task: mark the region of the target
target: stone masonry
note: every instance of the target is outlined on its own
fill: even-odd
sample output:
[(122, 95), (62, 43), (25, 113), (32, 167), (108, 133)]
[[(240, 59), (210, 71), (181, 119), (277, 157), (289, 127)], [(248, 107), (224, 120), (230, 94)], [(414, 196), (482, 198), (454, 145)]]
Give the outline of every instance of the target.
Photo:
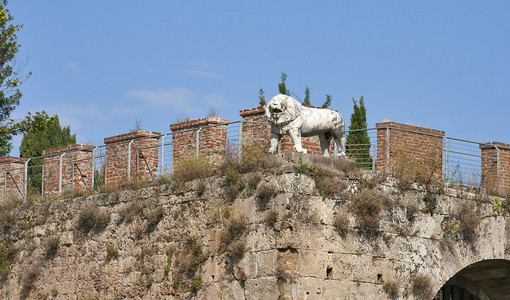
[[(447, 283), (454, 285), (456, 289), (475, 296), (468, 299), (507, 299), (500, 296), (509, 293), (509, 272), (503, 268), (510, 259), (509, 215), (506, 209), (500, 214), (494, 214), (492, 196), (477, 202), (477, 195), (458, 189), (446, 188), (436, 199), (435, 214), (425, 212), (424, 189), (420, 187), (401, 192), (392, 178), (382, 179), (371, 173), (340, 179), (346, 191), (330, 198), (319, 195), (313, 178), (295, 171), (290, 164), (261, 174), (260, 185), (272, 185), (277, 192), (262, 208), (256, 194), (241, 192), (232, 203), (221, 202), (225, 178), (215, 177), (188, 182), (177, 195), (171, 184), (49, 202), (9, 211), (10, 226), (2, 225), (0, 235), (3, 240), (11, 239), (12, 248), (17, 249), (0, 290), (0, 299), (11, 299), (265, 299), (392, 300), (396, 299), (419, 300), (429, 299)], [(378, 182), (373, 187), (387, 199), (373, 234), (367, 233), (360, 226), (358, 217), (351, 208), (352, 197), (367, 187), (367, 182)], [(242, 220), (247, 225), (235, 241), (244, 246), (241, 257), (232, 264), (224, 239), (235, 220)], [(107, 221), (101, 229), (85, 232), (78, 226), (81, 212), (90, 211), (91, 206), (107, 216)], [(466, 239), (456, 226), (462, 206), (470, 208), (479, 218), (471, 239)], [(487, 262), (490, 270), (464, 278), (452, 279), (457, 273), (481, 262)], [(163, 214), (156, 224), (147, 217), (154, 207)], [(421, 296), (414, 286), (418, 277), (428, 279), (421, 286)], [(191, 239), (201, 247), (194, 252), (187, 250)], [(394, 295), (388, 294), (384, 284), (394, 282)], [(192, 273), (183, 277), (182, 272), (194, 263)], [(197, 190), (205, 182), (207, 188), (197, 197)], [(344, 220), (344, 231), (339, 231), (337, 221)], [(411, 218), (407, 209), (413, 205), (417, 207)], [(191, 276), (198, 288), (191, 293)], [(59, 242), (53, 249), (49, 246), (55, 239)]]
[(189, 157), (194, 157), (197, 155), (196, 150), (197, 132), (199, 141), (198, 156), (206, 156), (210, 158), (214, 161), (220, 161), (225, 155), (227, 144), (227, 126), (222, 124), (226, 124), (230, 120), (214, 117), (207, 117), (171, 124), (170, 128), (172, 132), (173, 158), (173, 165), (177, 164), (183, 159)]
[[(394, 172), (401, 163), (428, 165), (433, 164), (437, 166), (436, 174), (441, 174), (442, 161), (443, 138), (446, 132), (442, 131), (389, 121), (385, 121), (376, 124), (377, 132), (377, 170), (384, 170), (388, 172)], [(389, 131), (389, 143), (387, 143), (387, 134)]]
[(507, 144), (499, 142), (492, 142), (480, 146), (481, 152), (481, 177), (483, 187), (496, 191), (498, 188), (497, 153), (499, 148), (500, 156), (500, 164), (499, 187), (499, 191), (510, 191), (510, 144)]
[[(41, 155), (49, 155), (43, 158), (44, 172), (43, 176), (44, 190), (44, 197), (57, 195), (61, 191), (69, 189), (90, 189), (92, 186), (92, 152), (95, 146), (84, 144), (75, 144), (67, 146), (43, 150)], [(60, 160), (62, 156), (62, 182), (60, 187), (59, 181), (60, 175)]]
[[(144, 179), (155, 178), (159, 161), (158, 155), (159, 151), (158, 147), (160, 136), (159, 132), (139, 130), (106, 138), (105, 137), (104, 142), (106, 146), (106, 185), (117, 185), (128, 180), (128, 165), (131, 171), (130, 178)], [(128, 149), (131, 149), (129, 156)]]
[(3, 199), (10, 194), (23, 197), (24, 189), (24, 166), (25, 158), (8, 156), (0, 158), (0, 192), (1, 194), (0, 199)]

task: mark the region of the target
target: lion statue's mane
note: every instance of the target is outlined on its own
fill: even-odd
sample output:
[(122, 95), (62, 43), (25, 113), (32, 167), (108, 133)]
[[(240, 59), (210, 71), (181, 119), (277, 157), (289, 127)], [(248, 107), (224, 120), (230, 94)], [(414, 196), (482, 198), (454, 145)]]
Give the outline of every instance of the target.
[(345, 156), (344, 150), (345, 138), (345, 123), (343, 117), (337, 112), (330, 109), (311, 108), (302, 105), (293, 98), (287, 95), (279, 94), (271, 99), (265, 106), (266, 116), (271, 124), (271, 146), (269, 150), (270, 153), (275, 153), (282, 135), (289, 135), (294, 143), (294, 151), (299, 152), (306, 153), (306, 149), (302, 149), (301, 137), (305, 137), (318, 135), (320, 141), (322, 155), (329, 156), (329, 148), (331, 139), (334, 138), (341, 156)]

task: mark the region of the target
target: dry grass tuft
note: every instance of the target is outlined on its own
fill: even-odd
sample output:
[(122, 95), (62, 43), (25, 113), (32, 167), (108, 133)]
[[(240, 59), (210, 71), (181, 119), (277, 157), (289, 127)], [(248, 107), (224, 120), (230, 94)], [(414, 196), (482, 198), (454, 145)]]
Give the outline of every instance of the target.
[(100, 231), (104, 229), (108, 225), (110, 221), (110, 216), (96, 206), (91, 204), (84, 207), (81, 211), (80, 211), (77, 228), (87, 233), (93, 230), (96, 231)]
[(432, 296), (432, 291), (431, 280), (429, 276), (423, 275), (417, 275), (414, 279), (412, 285), (412, 291), (414, 295), (418, 297), (418, 299), (430, 299)]
[(351, 201), (351, 208), (353, 213), (355, 214), (356, 220), (358, 224), (362, 230), (371, 231), (376, 231), (379, 225), (380, 215), (383, 205), (383, 198), (378, 190), (374, 189), (363, 189), (362, 191), (353, 195)]

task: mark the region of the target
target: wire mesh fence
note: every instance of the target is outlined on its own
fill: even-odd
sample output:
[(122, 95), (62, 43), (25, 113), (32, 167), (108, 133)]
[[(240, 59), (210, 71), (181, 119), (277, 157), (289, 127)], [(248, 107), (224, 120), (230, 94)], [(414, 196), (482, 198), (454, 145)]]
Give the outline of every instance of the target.
[[(12, 160), (0, 163), (0, 171), (4, 176), (0, 184), (5, 198), (9, 194), (26, 199), (27, 191), (44, 196), (58, 195), (67, 189), (86, 189), (97, 190), (104, 186), (137, 179), (149, 180), (171, 175), (175, 164), (183, 155), (194, 156), (214, 156), (221, 159), (228, 152), (240, 155), (248, 139), (252, 139), (256, 136), (253, 132), (260, 134), (258, 138), (264, 146), (268, 146), (270, 124), (261, 122), (248, 122), (239, 121), (183, 130), (165, 134), (155, 134), (117, 141), (96, 147), (88, 145), (69, 151), (34, 158), (18, 160), (13, 164)], [(345, 144), (344, 150), (347, 156), (355, 160), (362, 169), (389, 171), (394, 159), (408, 159), (400, 151), (406, 151), (414, 157), (425, 159), (435, 155), (430, 151), (431, 147), (426, 147), (405, 135), (413, 133), (402, 129), (388, 127), (346, 131), (347, 140), (358, 141)], [(438, 160), (433, 160), (444, 180), (453, 184), (481, 187), (491, 175), (499, 186), (501, 159), (497, 148), (494, 153), (480, 150), (485, 146), (494, 148), (492, 145), (442, 136), (433, 136), (441, 141), (438, 147)], [(391, 139), (398, 131), (408, 138), (410, 145), (396, 143)], [(386, 135), (378, 135), (382, 129), (388, 129)], [(335, 148), (334, 154), (339, 150)]]

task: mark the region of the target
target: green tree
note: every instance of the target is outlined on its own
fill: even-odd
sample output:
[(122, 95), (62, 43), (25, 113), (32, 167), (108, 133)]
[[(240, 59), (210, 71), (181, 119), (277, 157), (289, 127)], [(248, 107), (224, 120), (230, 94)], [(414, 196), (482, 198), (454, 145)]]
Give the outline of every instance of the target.
[(22, 94), (18, 87), (22, 84), (20, 76), (21, 69), (14, 58), (19, 50), (19, 45), (17, 41), (17, 33), (24, 25), (11, 24), (14, 18), (6, 7), (7, 0), (0, 1), (0, 156), (5, 156), (12, 148), (12, 137), (19, 132), (20, 127), (16, 126), (16, 122), (9, 117), (19, 103)]
[(281, 83), (278, 84), (279, 93), (282, 94), (291, 96), (290, 95), (290, 91), (286, 89), (286, 85), (285, 82), (287, 78), (287, 74), (286, 74), (282, 72), (281, 75)]
[(370, 152), (371, 143), (367, 131), (362, 129), (367, 129), (366, 112), (363, 96), (362, 95), (358, 103), (353, 97), (353, 112), (351, 116), (349, 128), (349, 133), (346, 139), (346, 154), (350, 157), (355, 158), (360, 166), (369, 169), (372, 167), (372, 159)]
[(259, 91), (259, 105), (262, 106), (266, 105), (265, 97), (264, 96), (264, 92), (262, 88)]
[(311, 105), (310, 100), (310, 90), (308, 86), (306, 86), (305, 91), (305, 97), (303, 103), (305, 105)]
[(330, 104), (331, 106), (332, 99), (331, 95), (327, 94), (326, 96), (326, 100), (325, 101), (322, 105), (322, 108), (329, 108)]
[[(58, 115), (48, 118), (45, 112), (41, 113), (38, 113), (34, 116), (28, 115), (24, 121), (27, 121), (31, 128), (24, 133), (20, 147), (20, 157), (29, 158), (41, 156), (43, 150), (48, 149), (65, 146), (76, 143), (76, 138), (75, 134), (71, 134), (70, 127), (68, 126), (62, 128), (60, 125)], [(41, 191), (42, 183), (42, 158), (37, 158), (29, 161), (29, 166), (33, 167), (28, 169), (28, 177), (33, 189), (37, 191)], [(34, 118), (40, 119), (34, 123)]]

